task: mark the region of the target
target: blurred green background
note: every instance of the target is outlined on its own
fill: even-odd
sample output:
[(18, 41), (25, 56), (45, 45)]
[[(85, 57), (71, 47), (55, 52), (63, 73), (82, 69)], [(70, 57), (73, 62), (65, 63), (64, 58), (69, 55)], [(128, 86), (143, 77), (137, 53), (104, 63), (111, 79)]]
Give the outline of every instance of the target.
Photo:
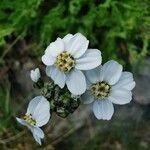
[[(149, 85), (150, 81), (150, 60), (148, 60), (150, 56), (150, 0), (60, 0), (0, 0), (0, 149), (29, 150), (35, 148), (40, 149), (83, 150), (97, 150), (102, 149), (123, 150), (125, 149), (130, 150), (144, 150), (150, 148), (150, 100), (150, 96), (143, 92), (150, 87)], [(65, 120), (58, 118), (51, 122), (45, 130), (48, 135), (42, 148), (37, 146), (28, 132), (15, 123), (15, 116), (22, 113), (27, 104), (29, 99), (33, 96), (31, 80), (29, 78), (29, 71), (40, 63), (42, 54), (47, 46), (58, 37), (62, 37), (66, 34), (80, 32), (86, 36), (90, 41), (90, 47), (101, 49), (103, 57), (103, 62), (112, 59), (119, 61), (126, 69), (135, 73), (138, 87), (135, 91), (134, 98), (135, 101), (128, 105), (120, 108), (116, 107), (116, 114), (112, 121), (107, 122), (103, 121), (97, 121), (89, 112), (90, 107), (85, 111), (82, 105), (80, 112), (77, 112)], [(59, 124), (65, 124), (65, 131), (63, 125), (57, 128), (57, 122), (62, 122)], [(80, 113), (84, 115), (81, 118), (77, 117)], [(144, 97), (146, 101), (142, 102)], [(44, 66), (40, 65), (41, 69)]]

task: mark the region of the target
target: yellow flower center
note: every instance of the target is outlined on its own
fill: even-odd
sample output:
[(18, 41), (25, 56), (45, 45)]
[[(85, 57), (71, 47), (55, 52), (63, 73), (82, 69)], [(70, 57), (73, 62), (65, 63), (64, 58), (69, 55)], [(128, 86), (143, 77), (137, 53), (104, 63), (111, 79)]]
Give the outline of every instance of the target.
[(110, 88), (111, 88), (106, 82), (102, 81), (103, 82), (99, 82), (91, 85), (90, 89), (92, 93), (97, 99), (101, 100), (108, 96), (109, 92), (110, 92)]
[(60, 71), (62, 71), (66, 73), (70, 71), (75, 65), (75, 61), (73, 57), (71, 56), (72, 55), (67, 52), (65, 51), (61, 53), (57, 56), (56, 60), (55, 65)]
[(32, 115), (31, 114), (27, 114), (22, 118), (29, 123), (31, 125), (36, 125), (36, 120), (32, 118)]

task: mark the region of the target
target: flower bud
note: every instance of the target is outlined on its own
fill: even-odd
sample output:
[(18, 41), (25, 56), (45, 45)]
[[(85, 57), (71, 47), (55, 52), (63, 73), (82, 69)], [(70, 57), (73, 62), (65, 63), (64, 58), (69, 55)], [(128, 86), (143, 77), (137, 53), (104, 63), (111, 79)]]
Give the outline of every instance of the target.
[(41, 76), (39, 68), (34, 69), (36, 70), (31, 70), (30, 75), (31, 78), (33, 82), (38, 82), (38, 80), (39, 80)]
[(56, 98), (51, 99), (50, 103), (51, 105), (51, 110), (53, 111), (59, 116), (63, 118), (67, 117), (68, 115), (72, 113), (79, 107), (80, 103), (80, 97), (72, 97), (71, 93), (65, 88), (63, 90), (59, 88), (59, 89), (58, 91), (58, 86), (56, 87), (58, 92), (56, 93), (55, 94)]
[(70, 114), (72, 113), (79, 107), (80, 103), (80, 96), (78, 95), (72, 95), (71, 93), (66, 87), (62, 89), (58, 86), (53, 83), (55, 82), (46, 82), (41, 90), (41, 94), (46, 98), (47, 98), (50, 103), (50, 105), (51, 113), (55, 113), (54, 112), (59, 116), (63, 118), (65, 118)]

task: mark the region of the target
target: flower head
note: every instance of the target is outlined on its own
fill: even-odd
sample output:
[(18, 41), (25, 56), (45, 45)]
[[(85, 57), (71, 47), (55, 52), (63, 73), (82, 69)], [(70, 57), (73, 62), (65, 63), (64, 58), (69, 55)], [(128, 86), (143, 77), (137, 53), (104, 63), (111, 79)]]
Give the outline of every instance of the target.
[(41, 77), (39, 68), (34, 69), (36, 70), (31, 70), (30, 75), (30, 76), (33, 82), (38, 82), (39, 78)]
[(46, 124), (49, 120), (50, 116), (50, 105), (46, 98), (42, 96), (38, 96), (34, 98), (30, 101), (30, 102), (28, 106), (26, 114), (21, 118), (16, 118), (19, 123), (23, 125), (28, 127), (28, 129), (30, 129), (32, 133), (35, 140), (41, 145), (41, 139), (45, 138), (44, 137), (44, 134), (42, 130), (39, 128)]
[(85, 104), (88, 104), (94, 102), (93, 105), (93, 110), (94, 114), (98, 120), (99, 119), (110, 120), (114, 112), (114, 110), (113, 103), (123, 105), (121, 104), (126, 104), (130, 102), (132, 98), (132, 94), (131, 90), (135, 87), (135, 82), (134, 82), (132, 73), (128, 72), (123, 72), (122, 70), (122, 66), (115, 61), (111, 60), (106, 63), (102, 66), (96, 68), (92, 70), (88, 71), (85, 72), (87, 79), (88, 86), (87, 87), (87, 91), (83, 94), (82, 99)]
[(46, 74), (54, 80), (55, 84), (59, 85), (62, 89), (66, 84), (70, 92), (75, 95), (80, 95), (84, 93), (86, 89), (86, 82), (84, 74), (83, 75), (82, 70), (89, 70), (94, 68), (100, 65), (101, 63), (101, 53), (99, 50), (95, 49), (87, 49), (88, 47), (89, 41), (82, 34), (78, 33), (74, 35), (70, 34), (66, 35), (63, 39), (59, 38), (54, 42), (50, 43), (50, 44), (45, 51), (45, 53), (42, 57), (42, 59), (43, 63), (47, 66), (46, 69)]

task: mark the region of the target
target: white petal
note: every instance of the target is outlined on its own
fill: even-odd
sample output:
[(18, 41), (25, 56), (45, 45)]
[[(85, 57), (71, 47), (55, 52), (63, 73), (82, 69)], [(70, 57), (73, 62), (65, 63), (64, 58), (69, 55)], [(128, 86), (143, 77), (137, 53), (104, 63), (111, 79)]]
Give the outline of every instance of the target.
[(20, 124), (24, 126), (28, 126), (28, 123), (24, 120), (16, 117), (16, 119)]
[(42, 96), (36, 96), (38, 97), (33, 98), (29, 103), (27, 110), (27, 114), (33, 114), (36, 108), (39, 104), (40, 103), (42, 98), (46, 99)]
[(112, 103), (108, 100), (98, 100), (94, 102), (93, 106), (93, 110), (94, 114), (97, 119), (110, 120), (111, 119), (114, 112), (114, 108)]
[(110, 96), (108, 98), (112, 103), (116, 104), (120, 104), (121, 105), (129, 103), (132, 99), (132, 95), (131, 91), (130, 91), (123, 89), (117, 89), (119, 90), (113, 89), (115, 90), (112, 89), (110, 93)]
[(82, 56), (84, 54), (88, 47), (89, 41), (86, 39), (87, 38), (80, 33), (78, 33), (74, 35), (69, 41), (66, 46), (66, 50), (71, 54), (73, 54), (71, 55), (75, 58), (78, 58)]
[(127, 90), (131, 90), (135, 87), (135, 83), (133, 79), (133, 74), (129, 72), (122, 72), (122, 74), (119, 80), (113, 87), (113, 89), (116, 89), (123, 88)]
[(73, 70), (70, 74), (68, 74), (66, 82), (68, 88), (71, 93), (75, 95), (80, 95), (84, 93), (86, 89), (86, 82), (84, 74), (79, 70), (75, 70), (77, 69)]
[(34, 115), (34, 116), (36, 119), (36, 126), (41, 127), (46, 124), (47, 124), (50, 118), (50, 108), (48, 100), (47, 103), (43, 104), (45, 103), (42, 104), (40, 109), (40, 113), (37, 113), (37, 111)]
[(30, 101), (27, 111), (27, 114), (31, 114), (34, 120), (35, 119), (36, 121), (36, 126), (40, 127), (44, 125), (49, 121), (50, 115), (50, 105), (46, 98), (42, 96), (38, 96), (36, 97)]
[(92, 83), (95, 83), (101, 81), (100, 78), (101, 66), (99, 66), (96, 68), (91, 70), (85, 71), (85, 75), (88, 81)]
[(41, 146), (41, 139), (45, 138), (44, 137), (44, 133), (40, 128), (34, 127), (34, 129), (33, 127), (31, 131), (33, 135), (33, 136), (37, 143), (38, 142)]
[(115, 61), (111, 60), (112, 61), (109, 61), (102, 66), (101, 72), (100, 77), (101, 75), (101, 80), (103, 80), (107, 82), (111, 85), (115, 84), (119, 79), (121, 75), (122, 71), (122, 65), (121, 65)]
[(26, 121), (20, 118), (16, 118), (16, 119), (21, 125), (26, 126), (30, 131), (33, 126)]
[[(36, 118), (36, 126), (41, 127), (46, 124), (47, 124), (48, 120), (49, 122), (50, 117), (50, 113), (45, 110), (43, 110), (39, 116), (36, 116), (37, 120)], [(49, 111), (50, 111), (50, 110), (49, 109)], [(44, 113), (45, 113), (45, 114), (44, 115)]]
[(84, 104), (89, 104), (93, 102), (94, 101), (94, 97), (91, 93), (90, 91), (87, 91), (82, 95), (81, 100)]
[(44, 134), (43, 130), (38, 127), (34, 127), (33, 129), (34, 135), (35, 133), (38, 137), (43, 138), (44, 138)]
[(45, 54), (49, 56), (55, 57), (59, 55), (60, 53), (64, 51), (64, 44), (62, 39), (60, 38), (56, 38), (58, 39), (54, 42), (50, 43), (50, 44), (45, 51)]
[(41, 141), (41, 137), (40, 139), (36, 134), (33, 134), (33, 136), (36, 142), (40, 145), (42, 145)]
[(95, 49), (88, 49), (84, 54), (84, 55), (76, 60), (76, 64), (75, 68), (76, 68), (80, 70), (89, 70), (94, 68), (100, 65), (102, 60), (101, 53), (99, 50)]
[(46, 72), (47, 76), (51, 77), (55, 84), (59, 85), (61, 89), (62, 88), (65, 86), (66, 76), (63, 72), (58, 70), (55, 66), (49, 66), (47, 67), (46, 68)]
[(63, 40), (65, 44), (65, 50), (68, 43), (73, 36), (72, 34), (67, 34), (63, 39)]
[(86, 88), (87, 90), (90, 89), (90, 88), (92, 84), (86, 77)]
[(42, 62), (46, 65), (48, 66), (53, 65), (56, 59), (57, 58), (50, 56), (52, 55), (46, 55), (46, 54), (42, 56)]

